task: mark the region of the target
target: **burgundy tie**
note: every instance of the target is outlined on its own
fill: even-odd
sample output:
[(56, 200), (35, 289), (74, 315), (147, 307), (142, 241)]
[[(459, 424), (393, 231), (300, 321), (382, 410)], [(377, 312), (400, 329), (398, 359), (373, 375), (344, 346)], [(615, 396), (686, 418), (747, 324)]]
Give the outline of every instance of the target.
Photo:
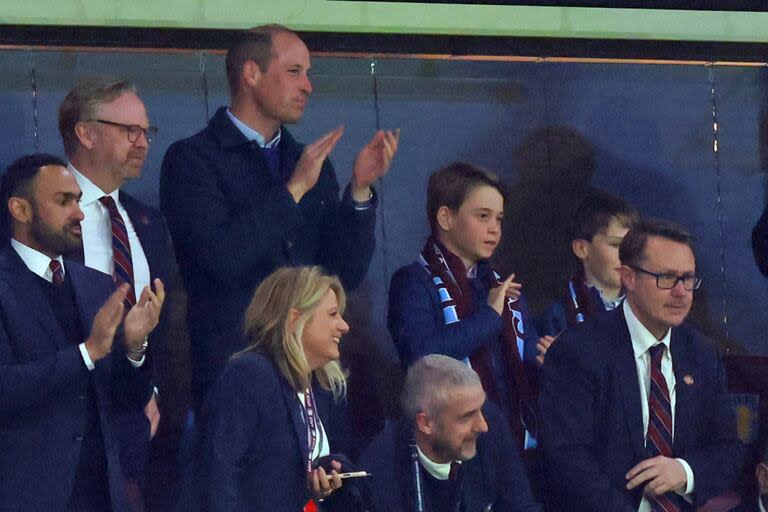
[(60, 286), (64, 283), (64, 278), (63, 269), (59, 261), (54, 259), (50, 262), (49, 266), (52, 273), (52, 281), (55, 286)]
[(112, 242), (114, 266), (114, 273), (113, 277), (118, 285), (125, 283), (130, 284), (130, 289), (125, 300), (126, 311), (136, 303), (136, 298), (134, 288), (134, 277), (130, 244), (125, 223), (120, 213), (117, 208), (114, 200), (109, 196), (104, 196), (98, 200), (109, 210), (111, 222)]
[(449, 480), (453, 480), (453, 481), (457, 480), (460, 468), (461, 468), (461, 464), (456, 461), (452, 461), (450, 467), (449, 476)]
[[(672, 448), (673, 434), (671, 405), (669, 391), (666, 380), (661, 370), (661, 363), (665, 348), (664, 344), (660, 343), (648, 349), (651, 359), (651, 377), (649, 403), (649, 421), (646, 439), (646, 448), (653, 457), (660, 455), (667, 457), (672, 457)], [(648, 497), (649, 504), (654, 512), (679, 512), (680, 508), (678, 504), (679, 497), (672, 492), (655, 497)]]

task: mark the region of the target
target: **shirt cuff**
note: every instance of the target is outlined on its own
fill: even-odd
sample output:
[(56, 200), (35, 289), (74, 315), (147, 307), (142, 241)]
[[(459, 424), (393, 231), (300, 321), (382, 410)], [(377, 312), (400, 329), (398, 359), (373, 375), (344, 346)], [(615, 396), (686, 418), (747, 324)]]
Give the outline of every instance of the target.
[(79, 349), (83, 359), (84, 363), (89, 371), (95, 370), (95, 366), (87, 350), (85, 343), (79, 344)]
[(678, 458), (674, 459), (682, 465), (684, 470), (686, 474), (687, 482), (685, 488), (674, 491), (678, 494), (682, 496), (686, 496), (692, 494), (694, 491), (694, 475), (692, 470), (689, 464), (683, 459)]
[(134, 360), (127, 356), (126, 357), (131, 365), (135, 368), (139, 368), (144, 364), (146, 357), (146, 355), (142, 355), (141, 359), (137, 361)]

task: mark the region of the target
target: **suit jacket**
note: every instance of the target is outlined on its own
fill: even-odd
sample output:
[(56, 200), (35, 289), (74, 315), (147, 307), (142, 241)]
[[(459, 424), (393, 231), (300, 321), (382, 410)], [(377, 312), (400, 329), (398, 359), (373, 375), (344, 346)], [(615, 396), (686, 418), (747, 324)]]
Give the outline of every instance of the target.
[[(461, 487), (462, 512), (541, 512), (541, 506), (534, 501), (524, 467), (510, 431), (500, 412), (493, 403), (487, 402), (482, 409), (490, 430), (478, 438), (476, 457), (462, 463), (458, 476)], [(359, 466), (373, 475), (368, 482), (373, 503), (372, 511), (380, 512), (415, 512), (415, 490), (412, 461), (409, 446), (413, 438), (411, 425), (403, 419), (398, 421), (390, 421), (360, 457)], [(443, 512), (433, 509), (426, 501), (425, 512)]]
[[(299, 511), (311, 497), (307, 489), (306, 465), (309, 448), (301, 407), (296, 391), (292, 389), (269, 358), (258, 353), (246, 353), (229, 363), (209, 393), (198, 427), (194, 478), (190, 478), (180, 510), (229, 511)], [(329, 392), (313, 386), (317, 410), (329, 439), (331, 453), (344, 453), (350, 448), (349, 429), (343, 404), (336, 404)]]
[[(564, 332), (547, 353), (540, 380), (541, 445), (545, 456), (555, 510), (637, 512), (643, 488), (627, 491), (624, 474), (639, 462), (647, 458), (644, 441), (640, 392), (632, 345), (622, 308), (616, 308)], [(726, 394), (724, 372), (714, 344), (689, 327), (672, 328), (670, 346), (676, 381), (676, 401), (673, 456), (687, 461), (693, 471), (695, 504), (699, 505), (731, 488), (739, 475), (741, 463), (741, 446), (736, 436), (734, 416)]]
[[(94, 389), (109, 472), (108, 477), (112, 508), (114, 512), (130, 510), (120, 458), (121, 438), (115, 431), (116, 415), (140, 415), (148, 384), (141, 371), (131, 367), (120, 348), (122, 343), (116, 338), (111, 355), (96, 363), (96, 368), (89, 373), (77, 346), (68, 341), (35, 276), (9, 244), (0, 251), (0, 511), (49, 511), (64, 510), (71, 494), (80, 452), (80, 441), (87, 419), (87, 409), (75, 383), (82, 378), (90, 378)], [(64, 269), (72, 283), (84, 335), (89, 334), (95, 313), (114, 290), (111, 277), (67, 260)], [(148, 439), (135, 438), (123, 441), (138, 444), (147, 443)]]
[[(160, 206), (168, 221), (181, 271), (189, 297), (189, 323), (198, 400), (224, 365), (228, 356), (243, 348), (242, 317), (255, 289), (261, 281), (279, 267), (289, 265), (318, 264), (339, 275), (346, 287), (354, 287), (363, 279), (372, 257), (375, 243), (375, 208), (357, 212), (348, 193), (339, 201), (339, 186), (330, 160), (324, 162), (317, 184), (296, 204), (284, 185), (271, 175), (263, 152), (257, 143), (248, 141), (227, 116), (225, 108), (221, 108), (202, 131), (189, 138), (174, 143), (168, 150), (163, 161), (160, 185)], [(292, 174), (303, 148), (283, 126), (280, 146), (281, 173), (286, 177)]]

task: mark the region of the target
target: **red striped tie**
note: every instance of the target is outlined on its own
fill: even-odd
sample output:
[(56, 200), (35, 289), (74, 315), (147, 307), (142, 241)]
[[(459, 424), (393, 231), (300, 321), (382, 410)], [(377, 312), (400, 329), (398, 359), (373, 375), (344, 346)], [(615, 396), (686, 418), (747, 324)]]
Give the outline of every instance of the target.
[(114, 266), (114, 272), (113, 276), (117, 284), (128, 283), (130, 288), (125, 300), (126, 311), (136, 303), (136, 298), (134, 288), (134, 277), (130, 244), (125, 223), (117, 208), (114, 200), (109, 196), (105, 196), (99, 199), (102, 204), (108, 209), (111, 221), (112, 242)]
[[(660, 455), (667, 457), (672, 457), (673, 431), (670, 396), (666, 380), (661, 370), (661, 363), (665, 348), (664, 344), (660, 343), (648, 349), (651, 359), (651, 381), (649, 401), (649, 421), (646, 439), (646, 446), (652, 457)], [(653, 512), (679, 512), (680, 508), (678, 504), (679, 497), (672, 492), (655, 497), (647, 497)]]
[(49, 266), (52, 273), (52, 283), (56, 286), (60, 286), (64, 283), (64, 278), (63, 269), (59, 261), (54, 259), (50, 262)]

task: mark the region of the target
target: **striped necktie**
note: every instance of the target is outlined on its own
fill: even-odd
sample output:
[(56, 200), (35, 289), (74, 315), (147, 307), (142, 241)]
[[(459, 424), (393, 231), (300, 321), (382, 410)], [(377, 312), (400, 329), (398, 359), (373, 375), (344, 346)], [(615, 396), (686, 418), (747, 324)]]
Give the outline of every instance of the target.
[[(661, 370), (661, 363), (665, 348), (665, 344), (659, 343), (649, 349), (651, 361), (651, 375), (649, 403), (649, 421), (646, 439), (646, 447), (652, 457), (660, 455), (666, 457), (672, 457), (672, 446), (673, 438), (672, 415), (670, 396), (666, 380)], [(656, 497), (647, 496), (652, 512), (680, 512), (679, 497), (674, 493), (667, 493)]]
[(58, 260), (52, 259), (49, 265), (52, 275), (52, 283), (57, 287), (62, 285), (64, 281), (64, 277), (63, 270), (62, 266)]
[(112, 197), (108, 196), (103, 196), (99, 200), (109, 211), (111, 223), (113, 257), (114, 263), (114, 272), (113, 276), (118, 286), (126, 282), (131, 286), (125, 300), (126, 312), (136, 303), (136, 299), (134, 287), (134, 277), (130, 244), (125, 223)]

